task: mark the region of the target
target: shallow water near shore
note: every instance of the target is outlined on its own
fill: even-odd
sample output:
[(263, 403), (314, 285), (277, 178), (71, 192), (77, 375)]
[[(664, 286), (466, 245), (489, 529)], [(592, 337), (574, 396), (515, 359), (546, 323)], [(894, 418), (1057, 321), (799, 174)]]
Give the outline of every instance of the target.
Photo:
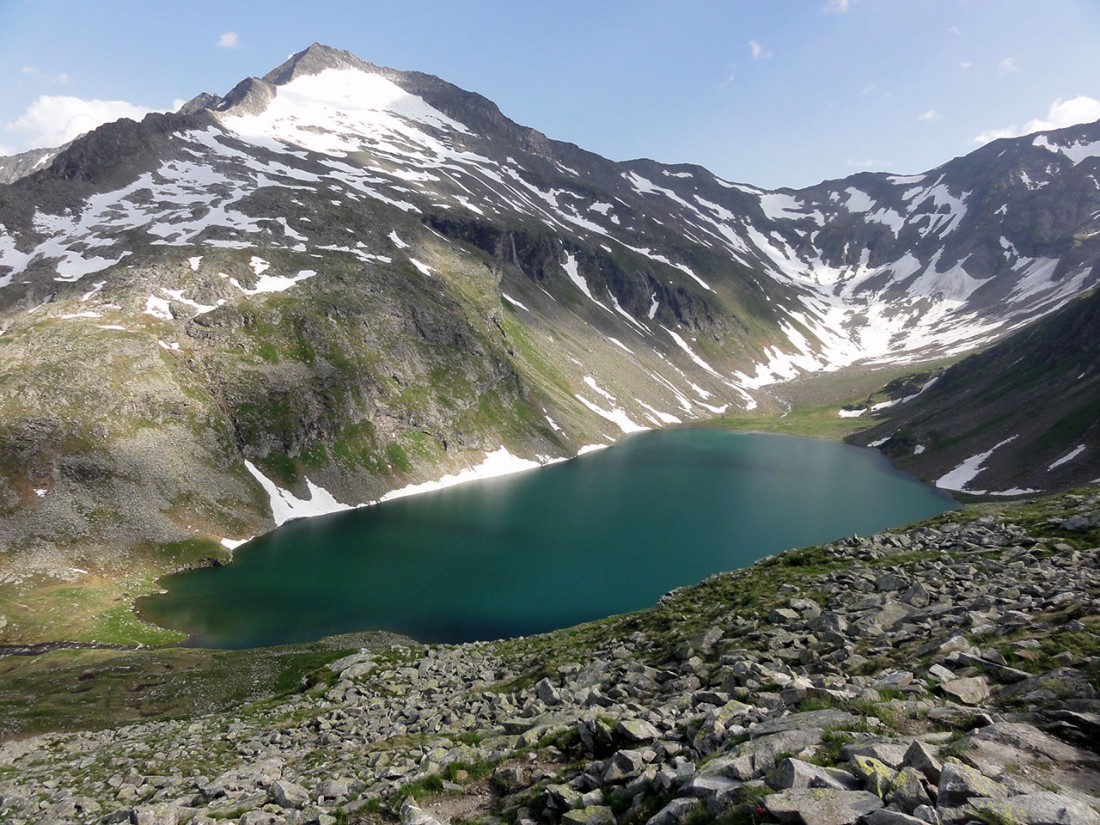
[(390, 630), (427, 642), (457, 642), (531, 634), (653, 605), (664, 592), (784, 550), (907, 524), (945, 512), (955, 503), (942, 493), (897, 470), (877, 452), (823, 440), (706, 429), (678, 429), (635, 434), (610, 449), (531, 471), (467, 484), (347, 512), (290, 522), (238, 549), (233, 565), (174, 574), (161, 582), (167, 592), (139, 600), (144, 618), (189, 633), (198, 645), (234, 648), (297, 642), (355, 630)]

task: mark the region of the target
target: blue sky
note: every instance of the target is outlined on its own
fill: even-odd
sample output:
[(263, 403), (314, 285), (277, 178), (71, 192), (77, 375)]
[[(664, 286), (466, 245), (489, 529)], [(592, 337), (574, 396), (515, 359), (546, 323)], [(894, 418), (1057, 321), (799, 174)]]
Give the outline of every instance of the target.
[(0, 150), (9, 153), (61, 141), (101, 120), (170, 107), (204, 90), (223, 94), (247, 75), (261, 75), (315, 40), (345, 49), (377, 64), (427, 72), (492, 99), (513, 120), (617, 160), (646, 156), (665, 162), (696, 162), (727, 179), (771, 188), (804, 186), (868, 169), (905, 173), (924, 171), (1000, 136), (1100, 118), (1100, 3), (1095, 0), (654, 0), (451, 0), (263, 2), (192, 0), (186, 3), (124, 0), (0, 0)]

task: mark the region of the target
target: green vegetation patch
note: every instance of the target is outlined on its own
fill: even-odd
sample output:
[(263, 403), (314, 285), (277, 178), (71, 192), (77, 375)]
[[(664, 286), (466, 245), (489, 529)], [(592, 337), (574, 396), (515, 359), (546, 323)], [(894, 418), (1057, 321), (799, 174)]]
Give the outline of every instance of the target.
[(188, 718), (236, 707), (240, 714), (263, 712), (273, 701), (297, 691), (323, 689), (335, 678), (325, 665), (358, 649), (388, 647), (397, 639), (391, 634), (353, 634), (307, 644), (233, 651), (186, 648), (165, 648), (148, 650), (63, 649), (32, 656), (11, 656), (0, 658), (0, 739), (49, 731), (95, 729), (151, 718)]

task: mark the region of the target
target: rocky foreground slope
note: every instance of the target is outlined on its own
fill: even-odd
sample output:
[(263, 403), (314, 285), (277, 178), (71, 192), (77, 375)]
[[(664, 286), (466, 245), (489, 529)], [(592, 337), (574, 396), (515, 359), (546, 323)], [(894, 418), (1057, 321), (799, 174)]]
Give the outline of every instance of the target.
[(581, 825), (780, 822), (801, 825), (936, 825), (976, 821), (994, 825), (1092, 825), (1100, 820), (1100, 495), (1094, 492), (980, 515), (950, 515), (916, 528), (794, 551), (669, 594), (654, 609), (543, 636), (492, 643), (365, 650), (333, 662), (313, 685), (285, 699), (241, 706), (234, 713), (8, 741), (0, 749), (0, 820), (12, 823), (332, 823), (401, 820), (408, 825), (450, 820)]

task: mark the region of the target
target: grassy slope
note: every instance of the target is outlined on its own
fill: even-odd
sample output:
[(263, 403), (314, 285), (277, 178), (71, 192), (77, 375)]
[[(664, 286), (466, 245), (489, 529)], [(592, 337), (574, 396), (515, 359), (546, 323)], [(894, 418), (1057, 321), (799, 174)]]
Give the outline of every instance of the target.
[(406, 640), (388, 633), (362, 633), (333, 637), (307, 644), (237, 651), (178, 648), (130, 650), (92, 649), (59, 649), (37, 655), (0, 657), (0, 739), (54, 730), (96, 729), (143, 719), (190, 717), (232, 708), (247, 702), (283, 695), (303, 688), (329, 673), (322, 665), (362, 648), (385, 648)]

